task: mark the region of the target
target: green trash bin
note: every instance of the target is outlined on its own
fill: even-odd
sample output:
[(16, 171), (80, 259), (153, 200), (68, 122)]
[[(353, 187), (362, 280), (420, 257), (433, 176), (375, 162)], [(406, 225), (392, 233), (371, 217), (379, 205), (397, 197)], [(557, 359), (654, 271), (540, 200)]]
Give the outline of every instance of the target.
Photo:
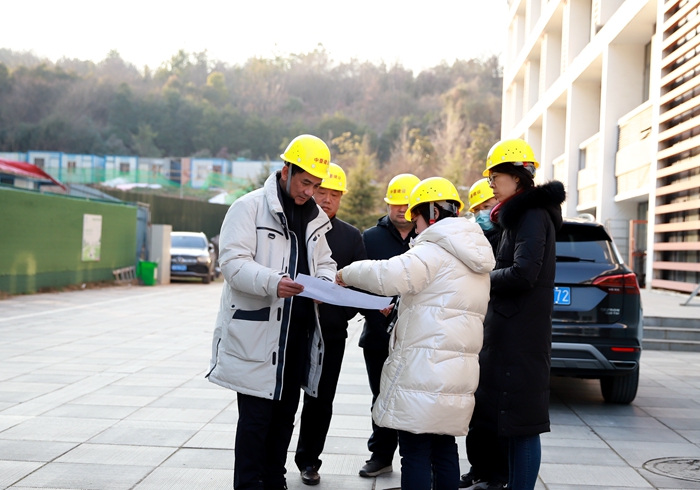
[(148, 261), (140, 261), (138, 269), (138, 275), (142, 280), (144, 285), (152, 286), (156, 284), (157, 276), (157, 263)]

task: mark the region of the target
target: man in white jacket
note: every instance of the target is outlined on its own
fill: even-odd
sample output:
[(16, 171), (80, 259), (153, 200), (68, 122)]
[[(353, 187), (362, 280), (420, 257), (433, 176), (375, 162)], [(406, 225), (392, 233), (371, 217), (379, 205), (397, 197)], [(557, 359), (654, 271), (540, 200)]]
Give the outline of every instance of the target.
[(235, 444), (234, 489), (286, 490), (285, 463), (302, 386), (310, 396), (316, 396), (323, 362), (323, 344), (316, 305), (310, 299), (297, 296), (304, 288), (293, 279), (301, 273), (332, 281), (337, 268), (324, 234), (331, 229), (330, 220), (312, 198), (314, 192), (329, 174), (330, 153), (324, 141), (310, 135), (301, 135), (293, 140), (281, 156), (285, 163), (284, 168), (269, 177), (263, 187), (240, 198), (229, 209), (221, 229), (219, 262), (225, 281), (213, 339), (209, 378), (211, 382), (236, 391), (239, 415)]

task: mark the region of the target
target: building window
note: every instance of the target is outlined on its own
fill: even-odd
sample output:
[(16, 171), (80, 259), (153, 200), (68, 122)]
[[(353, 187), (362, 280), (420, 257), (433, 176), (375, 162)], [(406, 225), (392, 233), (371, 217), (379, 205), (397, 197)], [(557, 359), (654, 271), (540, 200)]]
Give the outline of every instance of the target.
[(584, 170), (586, 167), (586, 149), (580, 149), (579, 152), (579, 170)]
[(128, 174), (130, 171), (130, 164), (128, 163), (120, 163), (119, 166), (119, 173), (123, 175), (124, 174)]
[(34, 165), (38, 167), (39, 168), (43, 169), (45, 165), (45, 159), (43, 158), (35, 158), (34, 161)]
[(645, 101), (649, 100), (650, 85), (651, 65), (651, 41), (645, 45), (644, 50), (644, 66), (643, 95), (642, 100)]
[(67, 164), (67, 172), (70, 173), (75, 173), (76, 167), (76, 162), (74, 161), (68, 161)]
[(221, 174), (222, 172), (222, 166), (220, 165), (214, 165), (213, 168), (213, 172)]

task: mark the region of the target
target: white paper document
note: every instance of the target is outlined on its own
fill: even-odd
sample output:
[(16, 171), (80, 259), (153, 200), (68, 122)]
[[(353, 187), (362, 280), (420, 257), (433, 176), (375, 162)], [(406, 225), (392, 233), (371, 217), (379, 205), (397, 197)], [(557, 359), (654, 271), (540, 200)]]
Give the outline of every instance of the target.
[(389, 306), (392, 298), (388, 297), (376, 296), (352, 290), (327, 281), (303, 274), (298, 274), (294, 281), (304, 286), (304, 291), (298, 295), (314, 299), (329, 304), (340, 306), (352, 307), (373, 310), (380, 310)]

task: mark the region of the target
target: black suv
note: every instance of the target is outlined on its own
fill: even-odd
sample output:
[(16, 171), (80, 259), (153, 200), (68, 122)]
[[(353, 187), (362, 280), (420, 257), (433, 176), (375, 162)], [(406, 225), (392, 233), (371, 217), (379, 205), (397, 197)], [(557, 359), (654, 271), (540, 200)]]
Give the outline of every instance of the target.
[(640, 292), (635, 274), (623, 263), (610, 236), (601, 224), (581, 219), (565, 218), (562, 228), (558, 233), (556, 246), (557, 258), (554, 298), (551, 371), (553, 375), (600, 379), (602, 395), (607, 402), (628, 404), (636, 397), (639, 379), (639, 364), (642, 346), (643, 320)]

